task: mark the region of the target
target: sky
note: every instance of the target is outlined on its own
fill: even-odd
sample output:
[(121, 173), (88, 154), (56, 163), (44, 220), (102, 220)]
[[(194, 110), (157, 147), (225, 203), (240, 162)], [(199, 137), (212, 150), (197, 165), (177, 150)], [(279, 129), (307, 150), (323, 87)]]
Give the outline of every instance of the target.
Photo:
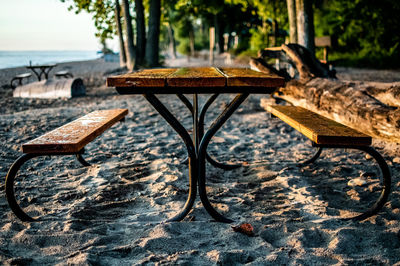
[(99, 42), (94, 34), (96, 30), (90, 15), (83, 11), (77, 16), (74, 11), (68, 11), (69, 2), (63, 3), (59, 0), (0, 0), (0, 50), (94, 50), (96, 51), (101, 49)]

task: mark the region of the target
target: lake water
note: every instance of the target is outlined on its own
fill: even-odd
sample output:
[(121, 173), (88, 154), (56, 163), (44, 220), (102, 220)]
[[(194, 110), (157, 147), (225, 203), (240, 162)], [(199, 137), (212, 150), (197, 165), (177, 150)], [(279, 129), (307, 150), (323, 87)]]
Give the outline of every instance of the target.
[(29, 65), (30, 61), (34, 65), (41, 64), (45, 64), (66, 62), (77, 61), (90, 60), (98, 58), (102, 55), (94, 51), (0, 51), (0, 69), (7, 68), (17, 67)]

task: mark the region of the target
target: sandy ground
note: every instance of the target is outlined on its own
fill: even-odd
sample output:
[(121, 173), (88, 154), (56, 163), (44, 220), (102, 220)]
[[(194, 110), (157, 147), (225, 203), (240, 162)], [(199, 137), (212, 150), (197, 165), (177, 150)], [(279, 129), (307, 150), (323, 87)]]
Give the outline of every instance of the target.
[[(393, 174), (393, 189), (390, 200), (379, 214), (362, 222), (345, 221), (340, 219), (361, 211), (379, 194), (379, 171), (369, 156), (348, 150), (332, 150), (325, 152), (315, 164), (300, 168), (296, 163), (309, 157), (313, 150), (309, 142), (300, 134), (279, 120), (271, 118), (259, 105), (262, 95), (252, 95), (221, 129), (210, 144), (209, 153), (220, 161), (246, 163), (240, 168), (229, 172), (207, 165), (208, 193), (213, 204), (220, 212), (235, 220), (234, 224), (214, 223), (197, 200), (194, 210), (181, 222), (162, 223), (165, 219), (174, 215), (184, 204), (188, 190), (186, 165), (181, 163), (186, 154), (184, 145), (178, 136), (142, 96), (120, 96), (111, 88), (94, 85), (89, 87), (87, 96), (65, 100), (11, 99), (8, 87), (2, 86), (0, 125), (0, 176), (5, 176), (10, 165), (20, 154), (21, 144), (93, 110), (116, 108), (128, 108), (130, 112), (125, 122), (117, 124), (86, 147), (86, 158), (93, 166), (83, 168), (72, 156), (56, 157), (40, 157), (27, 163), (18, 177), (16, 191), (27, 213), (41, 216), (43, 221), (32, 223), (21, 223), (8, 208), (4, 193), (4, 177), (1, 182), (0, 199), (0, 260), (3, 264), (60, 265), (72, 264), (91, 265), (173, 264), (196, 265), (299, 265), (400, 265), (400, 195), (399, 184), (400, 158), (394, 152), (378, 142), (377, 147), (387, 161)], [(97, 76), (96, 80), (104, 80), (104, 73), (116, 73), (117, 65), (107, 65), (98, 60), (78, 63), (70, 70), (79, 73), (88, 81), (88, 76)], [(191, 121), (185, 106), (173, 95), (159, 97), (189, 130)], [(211, 107), (207, 117), (207, 125), (220, 113), (234, 96), (222, 94)], [(231, 226), (246, 222), (254, 226), (255, 236), (251, 237), (234, 231)], [(0, 70), (1, 84), (9, 78), (6, 70)], [(170, 65), (187, 64), (185, 59), (173, 62), (167, 61)], [(349, 180), (366, 181), (367, 185), (358, 186)], [(202, 65), (204, 61), (191, 60), (190, 65)], [(345, 69), (343, 75), (351, 79), (350, 71)], [(94, 75), (89, 70), (95, 65), (98, 69)], [(370, 71), (376, 75), (382, 77), (380, 71)], [(207, 97), (201, 96), (203, 104)]]

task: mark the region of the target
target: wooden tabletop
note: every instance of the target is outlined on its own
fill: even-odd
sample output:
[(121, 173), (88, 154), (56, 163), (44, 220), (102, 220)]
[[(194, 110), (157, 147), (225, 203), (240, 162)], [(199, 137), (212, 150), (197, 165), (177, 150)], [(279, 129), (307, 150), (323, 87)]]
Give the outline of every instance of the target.
[(30, 65), (24, 66), (27, 68), (52, 68), (56, 66), (56, 64), (47, 64), (45, 65)]
[(107, 78), (107, 86), (112, 87), (116, 87), (119, 94), (132, 94), (155, 93), (157, 94), (182, 93), (270, 93), (278, 87), (284, 86), (284, 79), (275, 75), (270, 75), (244, 68), (226, 68), (204, 67), (198, 67), (194, 68), (174, 68), (152, 69), (147, 69), (137, 72), (114, 76)]

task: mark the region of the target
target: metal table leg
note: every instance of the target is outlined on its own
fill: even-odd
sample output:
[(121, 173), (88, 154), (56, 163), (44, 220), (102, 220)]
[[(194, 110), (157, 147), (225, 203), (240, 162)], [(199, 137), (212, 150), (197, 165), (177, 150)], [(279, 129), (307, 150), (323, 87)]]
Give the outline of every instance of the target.
[(169, 111), (159, 100), (154, 94), (144, 94), (144, 96), (152, 105), (180, 136), (184, 142), (188, 151), (189, 161), (189, 184), (190, 188), (187, 200), (184, 206), (180, 212), (176, 215), (167, 221), (179, 221), (183, 219), (189, 212), (193, 206), (196, 197), (197, 189), (197, 179), (198, 175), (196, 150), (194, 145), (189, 135), (186, 130), (182, 125)]
[[(219, 95), (220, 94), (213, 94), (207, 101), (203, 107), (200, 113), (200, 115), (198, 119), (199, 139), (203, 138), (204, 132), (204, 122), (206, 113), (209, 107), (216, 99)], [(213, 158), (207, 153), (206, 158), (209, 163), (215, 167), (220, 168), (226, 170), (232, 170), (238, 168), (242, 166), (242, 164), (226, 164), (219, 162)], [(177, 94), (178, 98), (183, 102), (193, 115), (194, 110), (192, 105), (190, 101), (182, 94)], [(182, 162), (183, 164), (187, 163), (188, 159), (189, 158), (185, 158)]]
[(249, 95), (249, 93), (237, 95), (228, 106), (212, 124), (205, 134), (203, 125), (205, 112), (218, 95), (213, 95), (208, 101), (199, 116), (198, 111), (198, 94), (193, 94), (193, 105), (182, 95), (177, 95), (191, 111), (193, 119), (193, 139), (191, 139), (185, 128), (181, 124), (159, 100), (154, 94), (144, 94), (144, 96), (149, 102), (171, 126), (177, 132), (184, 142), (187, 148), (189, 157), (189, 182), (190, 188), (188, 197), (185, 205), (179, 213), (167, 221), (180, 221), (187, 215), (193, 206), (197, 191), (196, 185), (198, 184), (200, 197), (204, 207), (209, 214), (217, 221), (222, 222), (232, 222), (232, 220), (226, 218), (217, 212), (211, 205), (206, 194), (205, 173), (205, 161), (207, 157), (207, 147), (211, 139), (222, 126), (240, 105)]
[(203, 137), (200, 143), (198, 155), (198, 173), (199, 171), (198, 178), (199, 194), (204, 207), (207, 211), (216, 221), (229, 223), (234, 221), (225, 217), (216, 211), (212, 206), (208, 199), (206, 192), (206, 176), (205, 178), (206, 171), (205, 164), (207, 147), (211, 139), (215, 134), (241, 104), (250, 94), (246, 93), (244, 94), (238, 94), (231, 102), (227, 107), (220, 115), (212, 124)]

